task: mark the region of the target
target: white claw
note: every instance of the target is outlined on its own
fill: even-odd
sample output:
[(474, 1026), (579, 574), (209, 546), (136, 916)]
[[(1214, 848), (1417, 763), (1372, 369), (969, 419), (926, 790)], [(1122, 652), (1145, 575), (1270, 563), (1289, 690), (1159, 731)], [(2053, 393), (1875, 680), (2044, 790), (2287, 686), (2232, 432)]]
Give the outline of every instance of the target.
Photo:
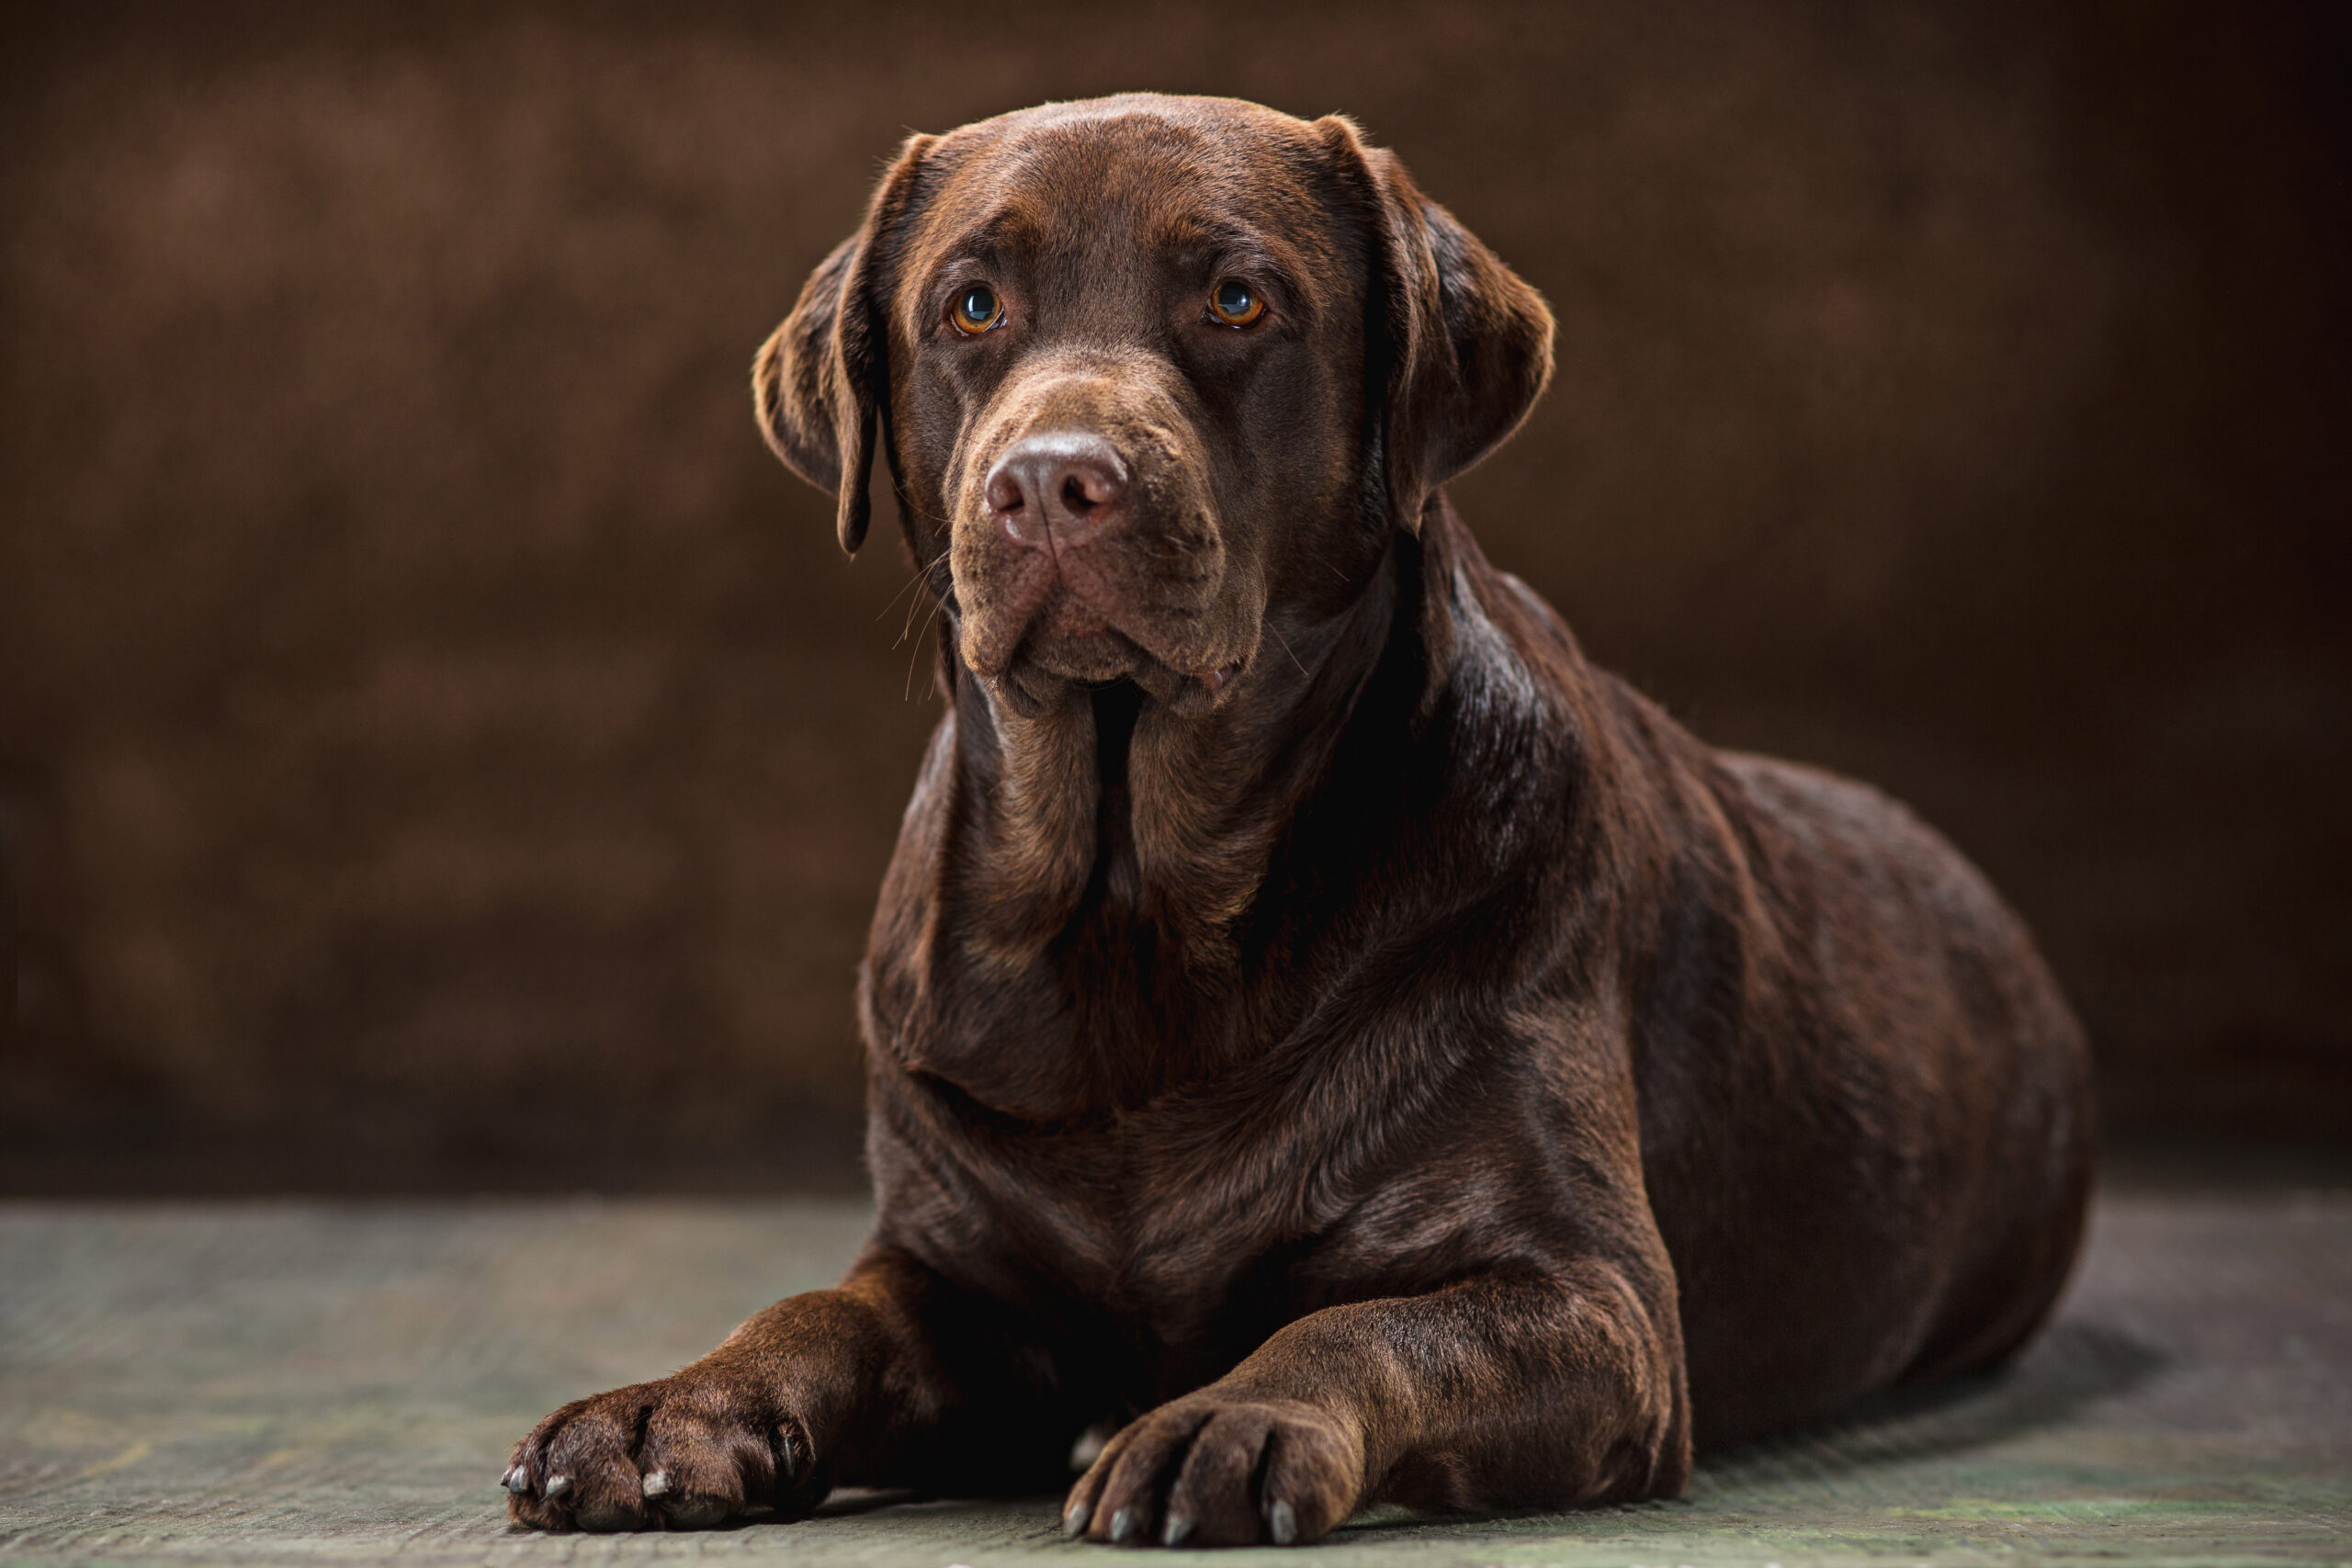
[(520, 1495), (528, 1490), (528, 1477), (523, 1466), (516, 1465), (509, 1468), (502, 1479), (502, 1485), (512, 1494)]
[(665, 1471), (655, 1471), (646, 1474), (641, 1481), (642, 1495), (649, 1499), (657, 1499), (667, 1495), (671, 1489), (671, 1482)]
[(1296, 1524), (1294, 1507), (1286, 1501), (1277, 1500), (1271, 1505), (1268, 1510), (1269, 1533), (1276, 1544), (1287, 1546), (1296, 1540)]
[(557, 1475), (548, 1479), (544, 1489), (544, 1495), (550, 1499), (560, 1496), (570, 1489), (571, 1483), (570, 1476)]

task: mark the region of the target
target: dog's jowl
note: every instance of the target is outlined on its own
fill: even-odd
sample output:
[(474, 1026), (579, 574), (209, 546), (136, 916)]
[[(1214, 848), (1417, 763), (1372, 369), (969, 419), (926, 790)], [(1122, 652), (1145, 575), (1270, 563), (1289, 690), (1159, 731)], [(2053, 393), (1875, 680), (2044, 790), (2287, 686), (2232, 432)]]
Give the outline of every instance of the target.
[(2080, 1031), (2018, 920), (1952, 848), (1886, 796), (1823, 772), (1709, 749), (1585, 658), (1549, 606), (1484, 558), (1442, 487), (1510, 434), (1552, 375), (1545, 303), (1342, 118), (1306, 122), (1235, 101), (1141, 96), (1036, 108), (906, 143), (854, 233), (818, 267), (754, 369), (760, 423), (786, 464), (837, 498), (841, 544), (856, 550), (883, 489), (942, 613), (941, 717), (880, 896), (858, 999), (867, 1054), (876, 1231), (841, 1286), (777, 1303), (682, 1372), (566, 1405), (521, 1441), (506, 1478), (514, 1517), (547, 1529), (708, 1525), (751, 1510), (806, 1511), (836, 1484), (909, 1486), (953, 1495), (1062, 1489), (1081, 1431), (1116, 1429), (1066, 1498), (1064, 1526), (1096, 1540), (1194, 1545), (1312, 1540), (1369, 1502), (1491, 1510), (1675, 1495), (1701, 1447), (1820, 1417), (1876, 1389), (1988, 1365), (2015, 1349), (2047, 1311), (2076, 1249), (2089, 1176), (2088, 1078)]

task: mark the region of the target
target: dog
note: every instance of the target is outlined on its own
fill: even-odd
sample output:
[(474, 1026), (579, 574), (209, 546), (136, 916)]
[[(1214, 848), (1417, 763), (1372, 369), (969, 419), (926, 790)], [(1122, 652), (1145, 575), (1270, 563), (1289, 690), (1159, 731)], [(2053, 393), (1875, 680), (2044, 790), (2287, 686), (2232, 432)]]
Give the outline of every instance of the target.
[(1307, 122), (1239, 101), (1139, 95), (1037, 107), (905, 142), (854, 235), (823, 260), (754, 367), (759, 423), (781, 460), (836, 501), (841, 546), (865, 539), (877, 458), (941, 624), (938, 723), (882, 887), (857, 997), (867, 1060), (875, 1231), (840, 1286), (778, 1302), (676, 1375), (565, 1405), (517, 1445), (504, 1480), (512, 1518), (545, 1529), (707, 1527), (750, 1511), (808, 1512), (837, 1483), (976, 1496), (1068, 1487), (1081, 1433), (1116, 1428), (1068, 1493), (1064, 1529), (1098, 1541), (1195, 1546), (1312, 1541), (1379, 1500), (1432, 1511), (1550, 1508), (1677, 1495), (1701, 1449), (1824, 1418), (1874, 1391), (1996, 1364), (2044, 1318), (2077, 1249), (2092, 1173), (2085, 1040), (2023, 925), (1954, 849), (1883, 795), (1821, 771), (1711, 750), (1586, 659), (1551, 607), (1484, 558), (1442, 489), (1517, 428), (1553, 372), (1545, 302), (1343, 117)]

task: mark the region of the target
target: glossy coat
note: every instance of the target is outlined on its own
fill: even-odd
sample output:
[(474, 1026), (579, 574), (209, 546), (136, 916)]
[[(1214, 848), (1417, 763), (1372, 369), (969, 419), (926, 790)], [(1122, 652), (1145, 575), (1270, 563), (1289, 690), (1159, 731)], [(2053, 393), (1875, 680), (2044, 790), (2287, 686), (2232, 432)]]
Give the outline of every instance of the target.
[[(1313, 1540), (1374, 1499), (1449, 1510), (1548, 1506), (1676, 1494), (1694, 1449), (1825, 1416), (1872, 1390), (1996, 1362), (2032, 1332), (2064, 1279), (2079, 1236), (2092, 1156), (2082, 1036), (2021, 924), (1949, 843), (1869, 787), (1795, 765), (1712, 750), (1585, 658), (1551, 608), (1483, 558), (1440, 488), (1515, 429), (1552, 371), (1544, 302), (1342, 118), (1306, 123), (1231, 101), (1136, 96), (1029, 110), (906, 145), (857, 233), (820, 266), (756, 369), (762, 426), (787, 464), (838, 496), (843, 546), (863, 540), (878, 471), (942, 616), (945, 700), (883, 889), (861, 986), (878, 1223), (843, 1286), (780, 1303), (679, 1375), (567, 1406), (519, 1444), (509, 1478), (514, 1517), (546, 1528), (709, 1524), (752, 1506), (807, 1507), (838, 1482), (970, 1492), (1058, 1486), (1081, 1430), (1118, 1428), (1069, 1496), (1067, 1526), (1099, 1540), (1194, 1545)], [(1204, 304), (1234, 278), (1264, 299), (1264, 316), (1237, 330)], [(978, 334), (951, 314), (978, 284), (1003, 308)], [(1085, 472), (1057, 491), (1049, 457), (1082, 435)]]

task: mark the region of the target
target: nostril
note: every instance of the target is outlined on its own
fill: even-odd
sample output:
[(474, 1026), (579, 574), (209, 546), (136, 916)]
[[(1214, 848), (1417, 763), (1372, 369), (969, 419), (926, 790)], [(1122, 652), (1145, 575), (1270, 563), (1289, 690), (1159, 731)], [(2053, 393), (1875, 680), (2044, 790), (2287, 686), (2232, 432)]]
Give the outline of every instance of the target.
[(1075, 513), (1085, 513), (1096, 509), (1116, 507), (1125, 494), (1124, 476), (1106, 467), (1085, 465), (1072, 468), (1067, 471), (1058, 493), (1060, 502)]
[(1021, 485), (1012, 473), (1001, 468), (989, 479), (984, 496), (990, 510), (999, 513), (1008, 513), (1019, 510), (1023, 505), (1025, 498)]

